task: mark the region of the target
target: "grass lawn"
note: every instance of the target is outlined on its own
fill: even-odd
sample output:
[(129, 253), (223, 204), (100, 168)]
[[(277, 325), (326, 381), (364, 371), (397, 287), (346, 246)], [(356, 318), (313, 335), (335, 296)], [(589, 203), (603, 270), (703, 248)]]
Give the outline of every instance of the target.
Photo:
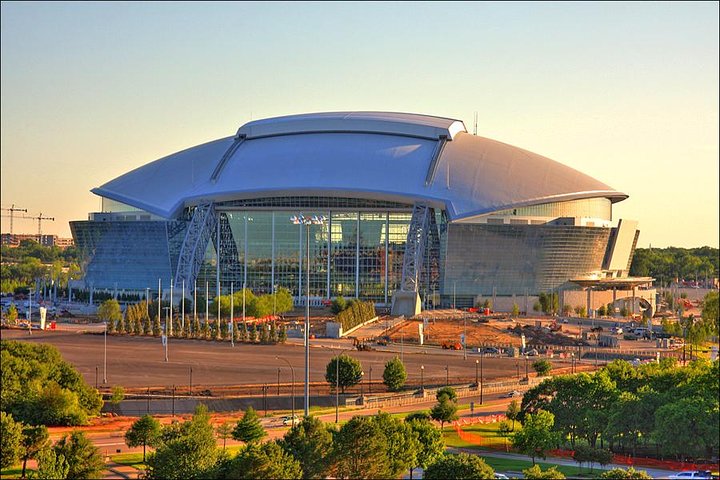
[[(21, 473), (22, 469), (21, 465), (15, 466), (0, 470), (0, 477), (4, 479), (7, 478), (9, 479), (20, 478)], [(32, 470), (28, 468), (26, 471), (26, 475)]]
[[(506, 450), (506, 445), (510, 445), (510, 439), (505, 439), (499, 432), (500, 422), (494, 423), (469, 425), (462, 428), (464, 432), (482, 436), (481, 444), (475, 443), (471, 440), (465, 440), (459, 437), (453, 427), (444, 427), (443, 435), (446, 445), (451, 447), (472, 448), (490, 448), (500, 450)], [(516, 422), (516, 431), (520, 426), (519, 422)]]
[[(488, 457), (483, 457), (484, 461), (495, 470), (503, 472), (510, 471), (520, 472), (532, 466), (532, 462), (512, 459)], [(553, 466), (557, 466), (557, 470), (569, 477), (578, 478), (597, 478), (600, 471), (595, 469), (591, 474), (587, 468), (581, 469), (579, 467), (558, 465), (539, 461), (535, 463), (540, 466), (544, 471)]]

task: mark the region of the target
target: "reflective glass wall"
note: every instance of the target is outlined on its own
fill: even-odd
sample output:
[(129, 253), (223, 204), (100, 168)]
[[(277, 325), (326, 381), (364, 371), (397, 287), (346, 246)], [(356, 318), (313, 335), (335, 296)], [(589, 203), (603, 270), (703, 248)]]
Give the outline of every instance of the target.
[[(216, 292), (219, 277), (221, 292), (229, 292), (232, 282), (234, 290), (239, 290), (245, 284), (256, 293), (270, 293), (274, 286), (288, 289), (304, 301), (309, 279), (310, 298), (313, 303), (338, 296), (356, 297), (381, 303), (389, 303), (395, 290), (399, 288), (401, 282), (403, 257), (411, 213), (408, 206), (406, 212), (368, 210), (351, 211), (305, 208), (301, 211), (246, 209), (230, 206), (220, 206), (217, 210), (226, 216), (232, 236), (222, 235), (210, 242), (198, 281), (199, 288), (208, 282), (210, 292)], [(306, 216), (325, 216), (324, 224), (308, 226), (293, 224), (290, 218), (301, 213)], [(230, 261), (224, 251), (237, 248), (237, 262)], [(219, 242), (221, 251), (219, 265), (216, 247)], [(308, 273), (308, 244), (309, 248), (309, 278)]]

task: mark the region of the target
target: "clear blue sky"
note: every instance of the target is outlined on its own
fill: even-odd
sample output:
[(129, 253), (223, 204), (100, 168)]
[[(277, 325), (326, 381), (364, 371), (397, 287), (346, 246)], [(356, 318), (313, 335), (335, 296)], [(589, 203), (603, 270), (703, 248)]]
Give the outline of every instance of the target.
[[(184, 148), (232, 134), (247, 120), (303, 112), (343, 110), (379, 110), (415, 112), (460, 118), (472, 130), (473, 112), (478, 111), (479, 134), (531, 150), (576, 168), (631, 196), (615, 207), (615, 217), (637, 219), (641, 228), (640, 246), (718, 246), (718, 3), (150, 3), (1, 3), (1, 206), (15, 204), (57, 219), (44, 225), (44, 232), (69, 236), (68, 220), (87, 218), (87, 212), (98, 210), (99, 200), (88, 191), (131, 169)], [(37, 222), (17, 220), (14, 231), (36, 232)], [(2, 218), (2, 231), (8, 231), (8, 218)]]

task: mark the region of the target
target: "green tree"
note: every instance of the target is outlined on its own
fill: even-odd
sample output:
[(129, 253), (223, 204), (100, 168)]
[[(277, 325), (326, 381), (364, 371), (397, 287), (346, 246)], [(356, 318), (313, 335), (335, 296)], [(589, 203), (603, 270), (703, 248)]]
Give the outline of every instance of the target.
[(333, 447), (333, 461), (337, 478), (369, 479), (390, 478), (390, 463), (387, 455), (388, 445), (387, 439), (376, 422), (369, 417), (362, 417), (356, 416), (341, 427), (338, 433), (334, 436)]
[(417, 435), (410, 425), (386, 412), (380, 412), (371, 419), (387, 439), (387, 448), (386, 453), (388, 460), (389, 473), (391, 478), (398, 478), (403, 472), (412, 468), (416, 465), (417, 457), (417, 453), (421, 447)]
[(626, 470), (621, 468), (616, 468), (609, 470), (603, 472), (599, 477), (605, 479), (628, 480), (649, 480), (653, 478), (653, 477), (643, 470), (636, 470), (632, 467), (630, 467)]
[(48, 446), (41, 450), (37, 455), (37, 460), (38, 468), (36, 472), (31, 472), (30, 478), (41, 480), (63, 480), (68, 478), (70, 467), (63, 454), (58, 454), (56, 450)]
[(457, 393), (454, 388), (449, 386), (446, 386), (441, 388), (436, 391), (436, 398), (439, 402), (441, 395), (446, 395), (451, 401), (456, 402), (458, 398)]
[(207, 408), (202, 404), (197, 407), (191, 420), (170, 428), (167, 436), (163, 430), (163, 442), (156, 451), (148, 456), (147, 479), (194, 479), (207, 478), (208, 472), (215, 467), (219, 457), (219, 452)]
[(663, 451), (667, 453), (677, 455), (683, 460), (688, 456), (701, 457), (707, 452), (717, 448), (718, 442), (718, 431), (720, 427), (718, 419), (718, 401), (710, 402), (696, 398), (681, 398), (675, 402), (668, 403), (658, 408), (655, 414), (656, 426), (655, 435)]
[(115, 299), (110, 299), (103, 302), (98, 308), (97, 315), (100, 320), (107, 322), (108, 332), (112, 333), (115, 332), (117, 323), (122, 319), (122, 314), (119, 303)]
[(513, 303), (511, 315), (514, 316), (519, 316), (520, 312), (519, 307), (517, 304), (518, 303)]
[(117, 385), (112, 387), (111, 393), (110, 402), (115, 408), (124, 400), (125, 396), (125, 392), (123, 386)]
[(278, 336), (278, 343), (283, 344), (287, 341), (287, 333), (285, 324), (281, 324), (279, 329)]
[(69, 469), (67, 474), (67, 478), (78, 479), (87, 479), (98, 478), (104, 469), (104, 463), (98, 448), (94, 446), (88, 437), (82, 431), (74, 431), (59, 440), (54, 447), (56, 458), (63, 456), (67, 462)]
[(420, 419), (406, 420), (406, 423), (409, 424), (413, 432), (417, 435), (419, 444), (416, 454), (416, 461), (409, 471), (411, 480), (414, 467), (419, 467), (425, 469), (430, 465), (437, 461), (442, 455), (445, 449), (445, 443), (442, 436), (442, 431), (430, 422), (428, 416), (427, 420)]
[(318, 417), (305, 417), (298, 425), (287, 431), (280, 445), (300, 463), (303, 478), (313, 479), (320, 478), (326, 478), (331, 466), (332, 434)]
[(547, 376), (552, 369), (552, 365), (549, 361), (545, 360), (538, 360), (532, 363), (533, 368), (539, 376)]
[[(345, 393), (345, 389), (357, 385), (362, 379), (362, 366), (358, 360), (348, 355), (343, 354), (332, 358), (326, 367), (326, 371), (325, 378), (329, 385), (334, 388), (338, 381), (341, 393)], [(339, 379), (336, 373), (339, 367)]]
[(228, 438), (232, 438), (233, 427), (230, 422), (225, 422), (220, 425), (216, 427), (216, 433), (219, 438), (223, 440), (223, 450), (227, 449), (226, 448), (226, 441)]
[(16, 325), (17, 323), (18, 316), (18, 312), (16, 307), (14, 303), (9, 306), (8, 310), (7, 317), (9, 324)]
[(385, 368), (383, 374), (383, 381), (390, 391), (398, 391), (402, 389), (405, 384), (407, 377), (405, 366), (399, 357), (394, 357), (385, 364)]
[(20, 458), (22, 450), (23, 428), (22, 423), (14, 421), (13, 416), (3, 411), (0, 414), (0, 430), (2, 433), (0, 436), (0, 468), (8, 468), (16, 464)]
[(574, 450), (573, 459), (581, 465), (584, 463), (589, 463), (591, 473), (593, 463), (596, 462), (602, 465), (606, 465), (612, 461), (612, 454), (610, 451), (603, 449), (598, 449), (584, 445), (577, 445)]
[(475, 455), (469, 455), (464, 453), (454, 454), (446, 453), (424, 471), (424, 479), (429, 480), (477, 479), (494, 479), (494, 470), (486, 464), (484, 460)]
[(242, 441), (246, 443), (251, 443), (256, 442), (267, 435), (260, 422), (258, 415), (252, 407), (248, 407), (244, 414), (242, 419), (238, 421), (232, 433), (232, 435), (235, 440)]
[(432, 407), (430, 415), (432, 419), (441, 423), (441, 429), (444, 429), (444, 422), (450, 422), (458, 418), (457, 412), (458, 408), (455, 402), (451, 400), (447, 394), (441, 394), (437, 404)]
[(282, 449), (278, 442), (272, 441), (261, 444), (251, 444), (240, 450), (236, 457), (228, 461), (221, 467), (218, 478), (225, 479), (303, 479), (303, 472), (299, 462), (293, 456)]
[(559, 437), (553, 430), (554, 422), (554, 414), (541, 410), (534, 415), (526, 415), (523, 428), (512, 437), (513, 446), (522, 453), (531, 457), (534, 466), (536, 457), (545, 458), (546, 451), (550, 449), (558, 443)]
[(149, 415), (144, 415), (133, 423), (125, 435), (125, 443), (130, 447), (136, 447), (142, 445), (143, 449), (143, 464), (146, 460), (146, 446), (157, 447), (160, 443), (161, 425), (156, 419)]
[(720, 323), (719, 300), (720, 294), (717, 290), (713, 290), (705, 295), (702, 305), (702, 313), (701, 315), (703, 320), (714, 326), (713, 333), (717, 334), (720, 330)]
[(431, 419), (430, 413), (426, 411), (423, 411), (419, 412), (414, 412), (407, 415), (406, 414), (405, 420), (406, 422), (417, 421), (428, 421), (428, 423)]
[(347, 304), (345, 299), (343, 296), (339, 296), (332, 300), (331, 306), (331, 310), (334, 315), (336, 315), (343, 311), (347, 308)]
[(511, 431), (514, 431), (515, 425), (515, 421), (518, 420), (521, 412), (520, 406), (517, 400), (512, 400), (508, 406), (505, 414), (506, 418), (512, 422), (512, 427)]
[(523, 470), (524, 477), (525, 479), (538, 480), (548, 479), (549, 480), (562, 480), (566, 478), (562, 472), (558, 471), (556, 466), (553, 466), (544, 471), (538, 465), (534, 465), (527, 469)]
[(43, 425), (39, 426), (27, 426), (23, 428), (23, 436), (21, 444), (22, 450), (21, 458), (23, 460), (21, 478), (26, 478), (26, 467), (28, 459), (36, 458), (39, 452), (43, 449), (48, 447), (49, 443), (49, 435), (47, 427)]

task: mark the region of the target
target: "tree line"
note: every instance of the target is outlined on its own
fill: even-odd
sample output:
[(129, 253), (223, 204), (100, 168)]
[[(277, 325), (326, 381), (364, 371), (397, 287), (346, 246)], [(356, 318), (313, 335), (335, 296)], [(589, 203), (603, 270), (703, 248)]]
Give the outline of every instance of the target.
[(650, 276), (662, 281), (662, 286), (666, 286), (676, 278), (681, 279), (701, 279), (707, 277), (718, 277), (720, 265), (720, 252), (717, 248), (705, 247), (687, 249), (683, 248), (671, 247), (661, 249), (653, 248), (636, 248), (630, 270), (630, 276)]
[(551, 377), (528, 391), (523, 398), (519, 420), (524, 421), (543, 412), (553, 415), (552, 431), (556, 436), (549, 441), (555, 446), (567, 445), (572, 449), (582, 446), (598, 449), (608, 449), (612, 452), (635, 455), (639, 453), (674, 457), (682, 461), (688, 458), (701, 459), (717, 457), (720, 443), (717, 433), (720, 428), (718, 399), (720, 391), (718, 361), (696, 360), (685, 368), (678, 367), (674, 359), (664, 359), (660, 362), (633, 367), (628, 362), (616, 360), (593, 374), (584, 373)]
[(54, 279), (60, 288), (65, 288), (70, 277), (77, 279), (80, 275), (80, 253), (74, 246), (63, 249), (55, 246), (51, 247), (46, 247), (32, 240), (23, 240), (18, 247), (0, 246), (0, 256), (2, 260), (0, 267), (0, 291), (7, 293), (26, 293), (33, 284), (36, 278), (45, 278)]

